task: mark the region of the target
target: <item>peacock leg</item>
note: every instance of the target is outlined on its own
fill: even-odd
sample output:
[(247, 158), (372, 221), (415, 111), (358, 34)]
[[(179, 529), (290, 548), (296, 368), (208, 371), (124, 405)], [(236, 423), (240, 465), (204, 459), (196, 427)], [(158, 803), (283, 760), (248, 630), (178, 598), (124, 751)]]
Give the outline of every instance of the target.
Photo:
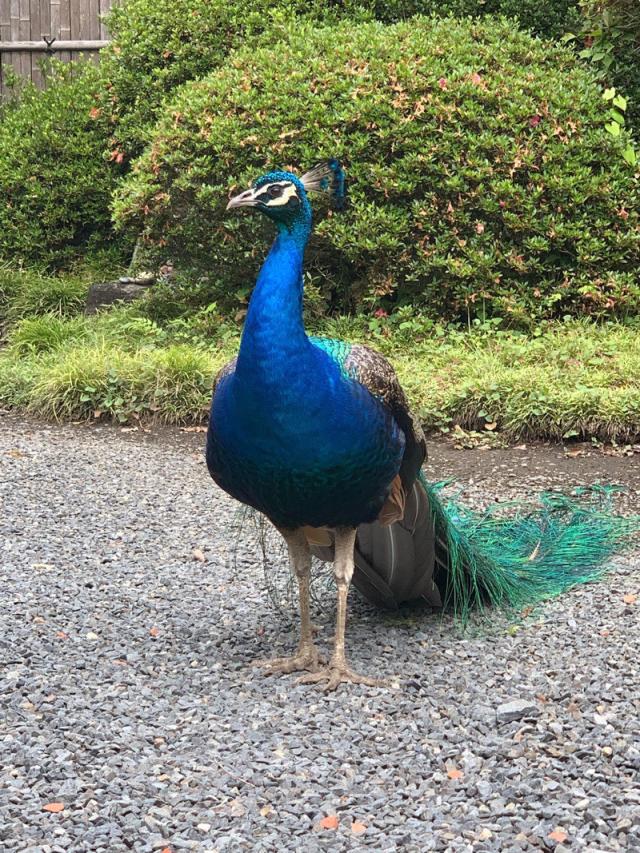
[(308, 670), (313, 673), (319, 669), (320, 663), (320, 657), (313, 641), (313, 628), (310, 617), (310, 584), (311, 554), (308, 542), (302, 530), (280, 530), (287, 543), (292, 567), (297, 578), (299, 590), (300, 614), (301, 625), (299, 646), (295, 655), (291, 657), (277, 658), (254, 662), (254, 665), (265, 667), (268, 674), (279, 673), (289, 673), (297, 671)]
[(379, 686), (385, 683), (380, 680), (361, 675), (352, 671), (347, 664), (345, 653), (345, 633), (348, 591), (354, 569), (354, 551), (356, 531), (351, 528), (341, 528), (335, 530), (335, 546), (334, 571), (337, 588), (337, 615), (334, 651), (328, 666), (309, 675), (303, 675), (298, 679), (298, 683), (323, 683), (326, 691), (335, 690), (340, 683), (353, 683), (371, 686)]

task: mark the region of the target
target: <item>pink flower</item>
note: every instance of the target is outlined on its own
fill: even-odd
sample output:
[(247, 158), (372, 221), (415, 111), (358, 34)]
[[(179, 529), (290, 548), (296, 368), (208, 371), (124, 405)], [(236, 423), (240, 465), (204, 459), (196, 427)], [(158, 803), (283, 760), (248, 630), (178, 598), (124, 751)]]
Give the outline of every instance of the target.
[(379, 318), (389, 317), (388, 316), (388, 314), (384, 309), (380, 308), (374, 312), (374, 317)]
[(538, 126), (538, 124), (542, 121), (541, 116), (536, 114), (537, 115), (534, 115), (530, 118), (529, 123), (530, 127), (534, 128)]
[(438, 84), (442, 91), (447, 89), (447, 80), (442, 77), (438, 80)]

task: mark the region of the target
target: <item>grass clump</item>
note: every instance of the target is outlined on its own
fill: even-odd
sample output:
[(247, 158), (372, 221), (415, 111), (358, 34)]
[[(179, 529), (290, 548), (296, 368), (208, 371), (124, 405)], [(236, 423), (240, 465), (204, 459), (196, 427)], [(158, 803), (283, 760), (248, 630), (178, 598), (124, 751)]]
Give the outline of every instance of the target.
[(13, 352), (21, 356), (58, 350), (68, 341), (77, 341), (85, 331), (85, 324), (81, 318), (66, 319), (56, 314), (44, 314), (40, 316), (27, 317), (18, 323), (11, 331), (8, 336), (8, 345)]
[(15, 272), (0, 272), (0, 321), (4, 320), (13, 323), (23, 319), (46, 316), (66, 317), (73, 316), (81, 312), (85, 305), (88, 288), (88, 283), (80, 277), (66, 276), (46, 276), (30, 270)]

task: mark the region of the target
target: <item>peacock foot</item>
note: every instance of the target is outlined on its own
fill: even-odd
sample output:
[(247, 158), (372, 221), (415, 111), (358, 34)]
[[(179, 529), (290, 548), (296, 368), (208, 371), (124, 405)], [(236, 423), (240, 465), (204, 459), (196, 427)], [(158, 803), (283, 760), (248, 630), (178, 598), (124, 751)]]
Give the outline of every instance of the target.
[(319, 670), (303, 676), (297, 679), (296, 684), (320, 684), (326, 693), (335, 690), (340, 683), (362, 684), (368, 686), (386, 686), (383, 680), (361, 675), (355, 672), (348, 667), (346, 663), (338, 663), (331, 661), (329, 665)]
[(314, 645), (300, 647), (295, 655), (290, 657), (268, 659), (254, 661), (252, 665), (258, 667), (264, 668), (267, 675), (279, 673), (285, 674), (300, 671), (308, 671), (311, 673), (315, 673), (319, 671), (321, 664), (325, 662), (320, 656)]

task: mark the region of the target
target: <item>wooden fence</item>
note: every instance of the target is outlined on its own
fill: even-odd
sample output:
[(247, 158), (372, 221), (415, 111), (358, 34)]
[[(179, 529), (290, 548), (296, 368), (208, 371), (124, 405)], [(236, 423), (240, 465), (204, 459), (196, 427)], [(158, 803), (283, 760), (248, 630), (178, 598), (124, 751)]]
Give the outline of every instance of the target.
[(0, 97), (6, 94), (5, 76), (8, 67), (22, 77), (30, 79), (39, 87), (45, 85), (40, 67), (42, 60), (51, 55), (65, 61), (73, 61), (82, 55), (97, 56), (99, 49), (107, 43), (108, 36), (102, 17), (117, 0), (0, 0)]

